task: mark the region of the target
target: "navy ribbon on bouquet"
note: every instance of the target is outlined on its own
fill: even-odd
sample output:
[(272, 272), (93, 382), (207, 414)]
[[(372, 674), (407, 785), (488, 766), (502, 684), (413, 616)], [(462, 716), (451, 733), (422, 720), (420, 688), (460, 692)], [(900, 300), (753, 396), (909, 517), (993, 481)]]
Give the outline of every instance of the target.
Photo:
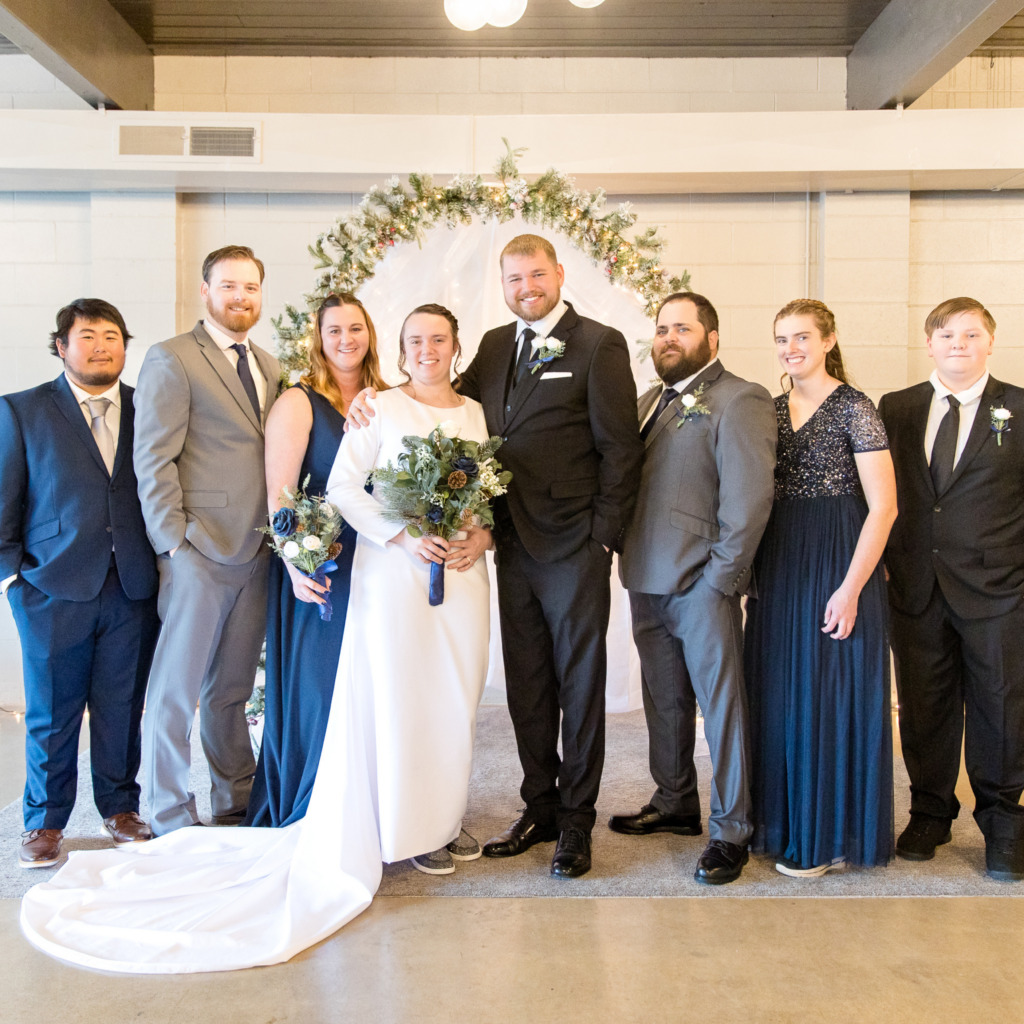
[(429, 606), (436, 606), (442, 604), (444, 599), (444, 579), (445, 565), (442, 563), (430, 562), (430, 569), (429, 592)]
[[(339, 566), (332, 560), (322, 564), (312, 574), (302, 573), (321, 587), (327, 587), (326, 573), (335, 571)], [(321, 621), (331, 621), (333, 611), (332, 607), (330, 590), (326, 589), (324, 593), (319, 595), (324, 603), (318, 605)]]

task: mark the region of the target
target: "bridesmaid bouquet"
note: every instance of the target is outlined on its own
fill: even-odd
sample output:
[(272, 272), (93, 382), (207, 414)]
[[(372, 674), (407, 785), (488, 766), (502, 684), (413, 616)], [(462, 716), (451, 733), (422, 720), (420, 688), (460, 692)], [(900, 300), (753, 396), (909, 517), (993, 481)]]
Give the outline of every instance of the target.
[[(273, 538), (269, 545), (279, 557), (321, 586), (326, 586), (326, 574), (337, 569), (335, 559), (342, 549), (337, 540), (345, 523), (339, 511), (321, 496), (308, 496), (305, 491), (309, 481), (308, 474), (300, 488), (294, 491), (287, 487), (281, 488), (280, 501), (291, 503), (291, 507), (283, 504), (271, 518), (271, 525), (259, 529)], [(318, 606), (321, 620), (330, 622), (332, 614), (330, 590), (322, 595), (323, 603)]]
[[(496, 435), (481, 443), (451, 436), (449, 423), (439, 423), (427, 437), (403, 436), (404, 451), (398, 458), (398, 467), (389, 462), (371, 473), (375, 496), (384, 506), (383, 516), (387, 521), (404, 524), (412, 538), (428, 534), (449, 540), (475, 521), (482, 525), (494, 526), (491, 500), (505, 493), (512, 476), (495, 461), (494, 454), (503, 442)], [(444, 596), (444, 565), (431, 562), (429, 602), (432, 606), (442, 604)]]

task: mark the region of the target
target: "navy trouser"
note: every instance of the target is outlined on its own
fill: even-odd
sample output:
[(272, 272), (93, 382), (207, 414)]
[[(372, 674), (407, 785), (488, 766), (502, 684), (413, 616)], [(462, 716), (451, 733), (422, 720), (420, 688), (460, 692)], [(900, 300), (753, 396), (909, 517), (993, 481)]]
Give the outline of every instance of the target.
[(6, 591), (22, 645), (26, 702), (26, 783), (23, 806), (25, 828), (64, 829), (74, 806), (77, 789), (78, 738), (85, 709), (90, 713), (90, 753), (95, 804), (103, 818), (139, 809), (140, 786), (135, 782), (141, 759), (141, 723), (147, 679), (160, 627), (155, 596), (136, 602), (126, 597), (113, 561), (100, 593), (91, 601), (75, 602), (51, 598), (19, 577)]

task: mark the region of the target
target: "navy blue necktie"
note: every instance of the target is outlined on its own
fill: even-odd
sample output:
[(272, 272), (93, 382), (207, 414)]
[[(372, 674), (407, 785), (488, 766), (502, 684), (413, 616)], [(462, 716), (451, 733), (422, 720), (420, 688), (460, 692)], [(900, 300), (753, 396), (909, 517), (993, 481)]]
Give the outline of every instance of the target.
[(258, 421), (261, 416), (260, 404), (257, 391), (248, 361), (248, 354), (245, 344), (240, 343), (230, 346), (238, 354), (237, 370), (242, 386), (248, 396)]
[(640, 432), (641, 440), (646, 440), (656, 423), (670, 403), (678, 396), (678, 392), (673, 388), (665, 387), (654, 413), (650, 416)]

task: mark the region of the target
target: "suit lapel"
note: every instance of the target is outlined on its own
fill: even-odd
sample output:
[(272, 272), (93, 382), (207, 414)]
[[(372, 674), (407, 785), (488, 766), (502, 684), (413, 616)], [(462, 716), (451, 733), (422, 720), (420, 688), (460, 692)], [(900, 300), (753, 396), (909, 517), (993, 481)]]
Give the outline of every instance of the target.
[[(251, 424), (262, 434), (262, 426), (242, 385), (236, 369), (206, 331), (200, 321), (192, 332), (203, 353)], [(271, 385), (268, 379), (268, 400), (266, 404), (269, 408), (269, 394)]]
[(91, 431), (86, 422), (80, 407), (65, 378), (63, 374), (52, 383), (52, 397), (59, 410), (69, 423), (73, 431), (80, 439), (90, 453), (104, 475), (109, 476), (107, 469)]
[(929, 492), (934, 495), (934, 484), (932, 479), (925, 446), (925, 438), (934, 388), (927, 381), (913, 397), (907, 411), (909, 451), (917, 472), (920, 474)]
[(683, 394), (694, 394), (703, 384), (706, 392), (717, 381), (724, 369), (719, 359), (699, 374), (676, 399), (672, 400), (653, 427), (645, 440), (645, 450), (652, 444), (654, 440), (665, 428), (669, 423), (677, 418), (676, 413), (680, 407)]
[(132, 453), (134, 432), (133, 427), (134, 410), (131, 389), (121, 382), (119, 388), (121, 403), (118, 441), (111, 475), (112, 479), (116, 478), (126, 458)]
[(949, 481), (946, 491), (954, 486), (969, 464), (979, 453), (992, 432), (989, 408), (1005, 391), (1004, 385), (990, 375), (989, 379), (982, 394), (965, 447)]
[[(534, 371), (529, 371), (521, 382), (511, 391), (507, 405), (511, 406), (511, 411), (507, 413), (505, 428), (509, 428), (521, 411), (529, 397), (537, 386), (544, 372), (543, 367), (539, 367)], [(567, 303), (567, 310), (549, 335), (548, 339), (565, 341), (567, 350), (570, 343), (571, 332), (578, 322), (579, 318), (571, 304)]]
[(501, 329), (506, 333), (496, 344), (496, 366), (502, 369), (503, 373), (495, 373), (490, 379), (490, 385), (482, 396), (488, 421), (500, 425), (499, 429), (503, 430), (507, 424), (509, 415), (506, 409), (512, 396), (511, 381), (512, 368), (511, 363), (514, 357), (516, 334), (516, 323), (514, 322)]

